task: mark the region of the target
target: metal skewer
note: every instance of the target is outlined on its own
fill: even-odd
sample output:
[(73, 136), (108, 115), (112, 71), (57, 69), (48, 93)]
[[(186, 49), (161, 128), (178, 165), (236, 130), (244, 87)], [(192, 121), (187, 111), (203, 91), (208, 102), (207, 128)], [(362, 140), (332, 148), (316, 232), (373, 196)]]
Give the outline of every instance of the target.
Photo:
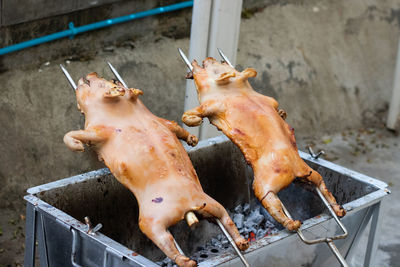
[[(67, 79), (74, 90), (78, 89), (70, 74), (69, 73), (61, 63), (60, 66)], [(92, 229), (91, 223), (88, 217), (85, 217), (85, 222), (88, 226), (88, 233), (95, 233), (103, 226), (100, 224), (96, 225), (96, 227)], [(124, 82), (122, 78), (116, 70), (111, 64), (110, 62), (107, 62), (111, 70), (118, 80), (127, 88), (127, 86), (125, 82)], [(174, 243), (177, 249), (181, 255), (185, 255), (183, 251), (175, 239), (174, 237), (173, 239)], [(189, 216), (191, 218), (192, 222), (191, 224), (195, 224), (197, 219), (193, 212), (193, 215)], [(167, 231), (170, 233), (168, 229)]]
[(232, 64), (222, 51), (221, 49), (217, 48), (218, 51), (221, 57), (227, 64), (233, 68), (234, 68), (233, 64)]
[(125, 88), (128, 88), (127, 84), (124, 81), (117, 71), (112, 65), (110, 62), (107, 62), (107, 63), (109, 66), (111, 70), (117, 79), (119, 81), (120, 81)]
[[(117, 71), (110, 62), (107, 62), (113, 74), (114, 74), (118, 81), (122, 83), (125, 88), (128, 88), (127, 84), (124, 81)], [(194, 213), (192, 212), (188, 212), (185, 216), (185, 218), (192, 218), (193, 222), (189, 223), (188, 221), (189, 226), (193, 225), (194, 224), (198, 222), (198, 220)], [(174, 243), (177, 249), (181, 255), (185, 255), (183, 251), (175, 239), (174, 237), (173, 239)], [(170, 234), (171, 234), (169, 230), (167, 230)], [(187, 216), (189, 213), (189, 217)], [(197, 222), (196, 221), (197, 219)]]
[(70, 84), (75, 91), (77, 88), (77, 86), (72, 78), (69, 73), (61, 63), (60, 66), (63, 72)]
[[(245, 266), (248, 267), (250, 266), (247, 262), (243, 255), (230, 235), (225, 228), (221, 222), (217, 217), (216, 220), (216, 221), (221, 230), (224, 234), (239, 257)], [(184, 52), (179, 48), (178, 49), (180, 55), (190, 71), (193, 71), (193, 67)]]
[(193, 67), (191, 63), (187, 57), (181, 49), (182, 48), (178, 48), (178, 52), (179, 51), (181, 57), (187, 66), (190, 71), (193, 71)]
[[(189, 226), (191, 227), (199, 222), (195, 214), (191, 211), (190, 211), (185, 214), (185, 218)], [(115, 76), (118, 80), (120, 82), (124, 85), (124, 87), (128, 88), (128, 87), (122, 78), (117, 71), (110, 62), (107, 62), (111, 70)]]
[[(326, 207), (327, 207), (332, 216), (343, 231), (343, 234), (327, 238), (322, 238), (311, 240), (306, 239), (301, 230), (297, 228), (297, 233), (302, 241), (307, 244), (314, 244), (324, 242), (326, 242), (336, 257), (339, 261), (344, 267), (348, 267), (347, 263), (333, 242), (333, 240), (346, 238), (348, 234), (347, 230), (341, 222), (332, 208), (329, 203), (323, 195), (319, 188), (315, 186), (316, 191)], [(230, 66), (234, 69), (234, 67), (230, 62), (221, 49), (217, 48), (218, 51), (223, 60)], [(315, 155), (311, 148), (310, 154), (316, 159), (324, 153), (322, 151)], [(293, 220), (291, 216), (286, 208), (282, 202), (282, 207), (287, 217)]]
[(250, 266), (247, 262), (246, 260), (239, 249), (234, 241), (221, 222), (220, 219), (217, 218), (215, 219), (218, 225), (234, 249), (245, 266), (248, 267)]

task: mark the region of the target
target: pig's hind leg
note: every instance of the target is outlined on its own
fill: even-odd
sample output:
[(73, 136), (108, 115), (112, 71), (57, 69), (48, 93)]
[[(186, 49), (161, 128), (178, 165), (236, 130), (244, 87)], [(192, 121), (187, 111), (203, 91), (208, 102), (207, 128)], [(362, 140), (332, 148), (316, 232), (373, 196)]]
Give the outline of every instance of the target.
[(337, 203), (335, 198), (332, 194), (327, 188), (325, 183), (321, 175), (316, 171), (311, 168), (306, 164), (303, 162), (304, 166), (300, 169), (304, 169), (301, 172), (297, 174), (297, 177), (304, 180), (308, 181), (315, 185), (318, 188), (329, 203), (332, 208), (335, 212), (337, 216), (342, 217), (346, 214), (346, 211), (344, 210), (342, 206)]
[(141, 218), (139, 221), (139, 226), (142, 232), (156, 244), (170, 259), (174, 260), (176, 264), (180, 267), (192, 267), (197, 266), (196, 261), (192, 260), (184, 255), (180, 254), (174, 242), (174, 238), (168, 230), (166, 226), (159, 223), (152, 222), (154, 220), (146, 220), (146, 218)]

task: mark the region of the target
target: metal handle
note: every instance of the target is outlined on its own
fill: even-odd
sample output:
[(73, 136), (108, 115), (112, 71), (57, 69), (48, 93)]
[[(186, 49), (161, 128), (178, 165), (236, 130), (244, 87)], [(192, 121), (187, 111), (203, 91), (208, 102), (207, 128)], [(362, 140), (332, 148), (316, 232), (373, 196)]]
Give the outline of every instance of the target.
[[(326, 242), (331, 250), (342, 266), (347, 267), (349, 266), (342, 255), (333, 242), (333, 240), (342, 239), (346, 238), (348, 234), (347, 230), (339, 219), (336, 214), (333, 210), (329, 203), (323, 195), (321, 191), (320, 191), (318, 187), (315, 187), (316, 191), (326, 207), (327, 207), (332, 216), (343, 232), (343, 234), (331, 237), (323, 238), (311, 239), (311, 240), (306, 238), (300, 228), (296, 230), (298, 235), (303, 242), (309, 245), (314, 244), (325, 242)], [(282, 202), (282, 208), (288, 218), (293, 219), (290, 214)]]
[(348, 263), (346, 261), (343, 256), (342, 256), (340, 252), (333, 242), (333, 240), (329, 239), (326, 242), (331, 250), (338, 260), (343, 267), (349, 267)]
[[(322, 194), (318, 187), (315, 188), (319, 196), (332, 215), (336, 222), (340, 227), (344, 233), (344, 234), (328, 238), (321, 238), (312, 240), (306, 239), (301, 230), (297, 228), (297, 233), (302, 241), (307, 244), (314, 244), (324, 242), (326, 242), (336, 257), (339, 261), (344, 267), (348, 267), (348, 265), (343, 257), (340, 253), (336, 246), (334, 245), (333, 240), (346, 238), (348, 234), (347, 230), (338, 218), (336, 214), (331, 207), (329, 203)], [(319, 157), (324, 154), (324, 151), (320, 151), (319, 153), (315, 154), (311, 147), (307, 147), (311, 156), (315, 159)], [(220, 55), (223, 59), (229, 66), (234, 67), (229, 60), (222, 51), (221, 49), (217, 49)], [(287, 216), (291, 219), (293, 219), (289, 213), (286, 208), (282, 202), (282, 207)], [(185, 62), (188, 60), (184, 58)]]
[(72, 247), (71, 258), (71, 262), (74, 267), (83, 267), (77, 263), (76, 260), (76, 255), (79, 248), (78, 247), (78, 239), (79, 235), (76, 229), (71, 228), (72, 236), (73, 234)]
[(309, 154), (310, 154), (312, 158), (317, 159), (322, 155), (326, 154), (325, 153), (323, 150), (319, 151), (316, 155), (314, 152), (312, 148), (310, 147), (312, 146), (308, 146), (307, 148), (309, 152)]

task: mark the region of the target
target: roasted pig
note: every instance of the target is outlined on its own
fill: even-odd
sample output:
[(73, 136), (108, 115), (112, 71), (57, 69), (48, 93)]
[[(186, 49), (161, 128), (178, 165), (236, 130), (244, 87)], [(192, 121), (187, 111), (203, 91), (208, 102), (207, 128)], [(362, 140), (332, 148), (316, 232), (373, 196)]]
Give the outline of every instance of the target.
[(193, 70), (187, 78), (194, 78), (197, 90), (200, 106), (185, 112), (181, 120), (188, 126), (199, 126), (205, 117), (236, 144), (242, 152), (247, 162), (252, 166), (254, 173), (253, 189), (257, 198), (273, 217), (280, 223), (290, 230), (297, 230), (301, 225), (300, 221), (289, 219), (282, 210), (282, 204), (277, 196), (278, 192), (288, 186), (296, 177), (304, 181), (316, 185), (327, 199), (338, 216), (345, 216), (345, 210), (338, 204), (333, 196), (328, 190), (320, 174), (308, 166), (299, 156), (294, 134), (294, 130), (289, 124), (285, 122), (286, 114), (283, 110), (278, 109), (278, 102), (273, 98), (260, 94), (253, 90), (248, 81), (248, 77), (255, 77), (257, 73), (254, 69), (248, 68), (241, 72), (236, 70), (225, 63), (220, 63), (212, 58), (207, 58), (201, 67), (195, 60), (192, 64)]
[(74, 151), (84, 151), (84, 144), (93, 146), (101, 160), (106, 164), (118, 181), (128, 188), (136, 196), (139, 206), (139, 226), (142, 232), (148, 237), (170, 258), (180, 266), (196, 266), (196, 262), (178, 252), (168, 228), (183, 219), (187, 213), (191, 211), (204, 218), (219, 218), (241, 250), (248, 248), (248, 242), (240, 236), (239, 232), (226, 211), (222, 206), (203, 191), (196, 173), (184, 148), (177, 138), (182, 139), (192, 146), (196, 145), (198, 141), (196, 137), (190, 134), (174, 122), (160, 118), (151, 113), (137, 97), (142, 94), (142, 90), (124, 88), (119, 82), (109, 81), (98, 77), (96, 73), (92, 73), (79, 80), (76, 92), (78, 107), (85, 115), (85, 130), (70, 131), (64, 136), (64, 141), (68, 148)]

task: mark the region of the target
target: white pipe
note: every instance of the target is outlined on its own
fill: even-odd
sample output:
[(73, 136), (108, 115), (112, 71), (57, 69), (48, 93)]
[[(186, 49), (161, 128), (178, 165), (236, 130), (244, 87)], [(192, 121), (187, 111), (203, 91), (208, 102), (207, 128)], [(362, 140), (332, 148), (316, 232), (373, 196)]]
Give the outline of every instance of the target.
[[(195, 0), (193, 7), (190, 41), (189, 54), (189, 60), (195, 59), (199, 61), (203, 60), (207, 56), (208, 42), (212, 0)], [(184, 110), (186, 111), (195, 107), (199, 105), (196, 89), (193, 80), (187, 80), (186, 85), (186, 92), (185, 97)], [(200, 134), (200, 127), (188, 127), (184, 125), (184, 128), (192, 134), (199, 136)]]
[(397, 55), (396, 64), (394, 75), (394, 81), (392, 97), (390, 103), (388, 116), (386, 126), (390, 129), (395, 130), (399, 119), (400, 111), (400, 41), (399, 39)]
[[(231, 61), (232, 64), (235, 64), (238, 45), (241, 15), (242, 5), (242, 0), (214, 0), (212, 4), (210, 30), (208, 44), (208, 56), (211, 56), (219, 60), (222, 60), (218, 54), (217, 48), (220, 48)], [(217, 136), (223, 134), (219, 132), (216, 127), (210, 124), (209, 121), (204, 121), (201, 127), (200, 138), (205, 139)]]

